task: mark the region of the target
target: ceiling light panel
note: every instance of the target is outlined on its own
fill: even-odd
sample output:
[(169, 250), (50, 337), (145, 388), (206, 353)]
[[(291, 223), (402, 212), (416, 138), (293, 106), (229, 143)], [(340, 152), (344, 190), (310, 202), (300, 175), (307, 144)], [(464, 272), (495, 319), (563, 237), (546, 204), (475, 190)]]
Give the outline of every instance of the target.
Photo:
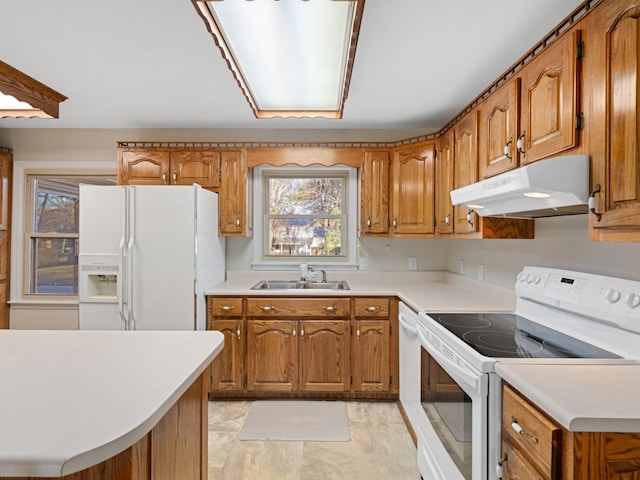
[(347, 92), (363, 4), (362, 0), (317, 0), (313, 1), (291, 0), (256, 0), (252, 1), (222, 0), (205, 1), (193, 0), (248, 99), (258, 119), (276, 116), (321, 116), (340, 119)]

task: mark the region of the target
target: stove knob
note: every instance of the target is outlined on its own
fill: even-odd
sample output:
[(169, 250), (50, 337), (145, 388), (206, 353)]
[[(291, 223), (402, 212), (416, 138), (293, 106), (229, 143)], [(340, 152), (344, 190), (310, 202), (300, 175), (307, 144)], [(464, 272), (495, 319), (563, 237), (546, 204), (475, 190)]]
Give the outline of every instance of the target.
[(618, 290), (611, 288), (609, 289), (608, 289), (606, 294), (606, 298), (611, 304), (615, 303), (620, 300), (621, 296), (621, 294)]
[(533, 280), (536, 285), (538, 285), (540, 283), (541, 279), (539, 276), (534, 276), (534, 280)]
[(526, 278), (526, 282), (529, 284), (532, 283), (533, 279), (533, 275), (532, 274), (528, 274)]
[(626, 301), (627, 305), (633, 308), (640, 306), (640, 295), (632, 293), (630, 293), (627, 298)]

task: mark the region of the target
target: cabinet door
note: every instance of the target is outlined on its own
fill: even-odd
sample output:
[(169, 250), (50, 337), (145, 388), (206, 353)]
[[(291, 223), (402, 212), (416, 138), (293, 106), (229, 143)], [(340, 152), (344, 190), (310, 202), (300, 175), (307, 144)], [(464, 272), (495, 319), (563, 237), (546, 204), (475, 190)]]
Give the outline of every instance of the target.
[(247, 391), (269, 391), (292, 392), (298, 390), (298, 370), (297, 366), (298, 350), (298, 322), (285, 320), (248, 320), (247, 325)]
[(510, 80), (495, 91), (482, 103), (481, 128), (482, 133), (481, 164), (481, 176), (486, 178), (514, 168), (518, 165), (517, 160), (518, 112), (518, 102), (520, 86), (519, 78)]
[(580, 31), (573, 31), (566, 34), (564, 38), (555, 42), (545, 51), (523, 68), (520, 73), (521, 81), (521, 103), (520, 134), (517, 139), (521, 165), (545, 158), (576, 146), (579, 138), (576, 123), (578, 111), (578, 92), (579, 72), (577, 54), (578, 45), (581, 38)]
[(591, 93), (587, 99), (590, 103), (589, 128), (590, 136), (589, 147), (592, 163), (592, 178), (591, 187), (594, 192), (595, 204), (590, 217), (590, 239), (595, 240), (620, 241), (640, 241), (640, 146), (638, 113), (640, 109), (640, 3), (627, 0), (616, 0), (604, 3), (587, 18), (587, 39), (585, 61), (586, 81), (585, 90)]
[(242, 320), (214, 320), (209, 323), (208, 330), (219, 330), (224, 336), (224, 348), (216, 358), (212, 361), (212, 379), (211, 390), (234, 391), (239, 391), (243, 390), (244, 369), (244, 339), (243, 324)]
[(224, 236), (245, 236), (247, 232), (247, 169), (245, 156), (242, 150), (225, 150), (220, 153), (220, 178), (219, 199), (219, 235)]
[[(455, 152), (454, 175), (454, 189), (464, 187), (477, 181), (478, 161), (478, 113), (474, 111), (462, 119), (455, 127)], [(477, 215), (473, 214), (470, 208), (460, 206), (456, 206), (453, 213), (454, 233), (470, 233), (478, 231)]]
[(371, 151), (364, 152), (361, 170), (361, 222), (360, 231), (362, 236), (381, 234), (387, 234), (389, 230), (389, 174), (390, 160), (388, 151)]
[(305, 391), (342, 392), (349, 390), (350, 384), (350, 349), (349, 320), (305, 320), (300, 322), (299, 340), (300, 344), (300, 390)]
[(502, 464), (503, 474), (502, 478), (512, 480), (548, 480), (544, 476), (539, 473), (530, 463), (525, 460), (509, 442), (502, 442), (502, 450), (504, 461)]
[(380, 392), (389, 392), (391, 382), (390, 373), (390, 329), (388, 320), (354, 320), (354, 331), (352, 337), (353, 361), (353, 387), (355, 391)]
[(206, 188), (215, 188), (219, 186), (219, 152), (211, 149), (186, 149), (171, 152), (170, 164), (171, 168), (171, 183), (178, 185), (191, 185), (195, 183)]
[(392, 168), (393, 200), (393, 234), (421, 235), (434, 233), (434, 142), (418, 144), (411, 148), (402, 149), (395, 152)]
[(165, 185), (170, 183), (169, 177), (170, 157), (169, 150), (149, 149), (137, 149), (133, 150), (119, 149), (118, 185)]
[(445, 133), (439, 138), (437, 154), (435, 162), (435, 204), (436, 212), (435, 216), (437, 233), (442, 234), (453, 233), (454, 220), (453, 213), (453, 206), (451, 202), (450, 192), (454, 187), (454, 143), (455, 137), (454, 130), (452, 129)]

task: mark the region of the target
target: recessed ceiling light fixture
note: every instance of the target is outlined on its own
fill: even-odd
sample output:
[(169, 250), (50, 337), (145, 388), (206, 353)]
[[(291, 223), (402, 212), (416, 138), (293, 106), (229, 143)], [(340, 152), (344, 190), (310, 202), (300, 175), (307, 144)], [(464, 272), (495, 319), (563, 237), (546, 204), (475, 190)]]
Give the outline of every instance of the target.
[(364, 0), (259, 0), (251, 1), (229, 0), (191, 0), (207, 26), (257, 118), (290, 117), (308, 117), (341, 118), (349, 87), (364, 4)]
[(58, 118), (59, 114), (59, 104), (68, 98), (61, 94), (5, 63), (0, 60), (0, 118), (10, 117), (19, 118), (17, 117)]

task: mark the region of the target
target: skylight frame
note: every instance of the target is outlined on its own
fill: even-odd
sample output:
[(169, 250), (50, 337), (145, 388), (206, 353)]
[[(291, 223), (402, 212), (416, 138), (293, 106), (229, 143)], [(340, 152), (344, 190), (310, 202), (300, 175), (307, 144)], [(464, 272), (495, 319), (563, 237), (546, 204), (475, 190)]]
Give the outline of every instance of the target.
[(13, 98), (17, 101), (5, 107), (0, 104), (0, 119), (9, 117), (16, 118), (24, 117), (31, 118), (59, 118), (59, 104), (68, 98), (4, 62), (0, 61), (0, 94)]
[[(245, 97), (253, 111), (256, 118), (261, 119), (280, 117), (291, 117), (298, 118), (309, 117), (313, 118), (318, 117), (336, 119), (342, 118), (344, 106), (348, 94), (364, 5), (364, 0), (331, 0), (331, 3), (349, 3), (351, 14), (346, 28), (342, 50), (343, 54), (341, 70), (337, 79), (339, 85), (335, 104), (330, 108), (311, 108), (307, 105), (298, 107), (286, 108), (278, 107), (260, 108), (265, 102), (256, 98), (251, 87), (257, 80), (246, 78), (240, 62), (237, 58), (227, 38), (228, 33), (222, 29), (215, 11), (216, 5), (220, 6), (225, 0), (195, 0), (191, 1), (202, 18)], [(254, 42), (260, 38), (251, 29), (245, 32), (250, 40)], [(288, 2), (269, 0), (280, 7)], [(253, 1), (242, 2), (248, 6), (259, 2)], [(311, 2), (294, 0), (303, 4), (311, 4)], [(230, 2), (235, 0), (226, 0)]]

